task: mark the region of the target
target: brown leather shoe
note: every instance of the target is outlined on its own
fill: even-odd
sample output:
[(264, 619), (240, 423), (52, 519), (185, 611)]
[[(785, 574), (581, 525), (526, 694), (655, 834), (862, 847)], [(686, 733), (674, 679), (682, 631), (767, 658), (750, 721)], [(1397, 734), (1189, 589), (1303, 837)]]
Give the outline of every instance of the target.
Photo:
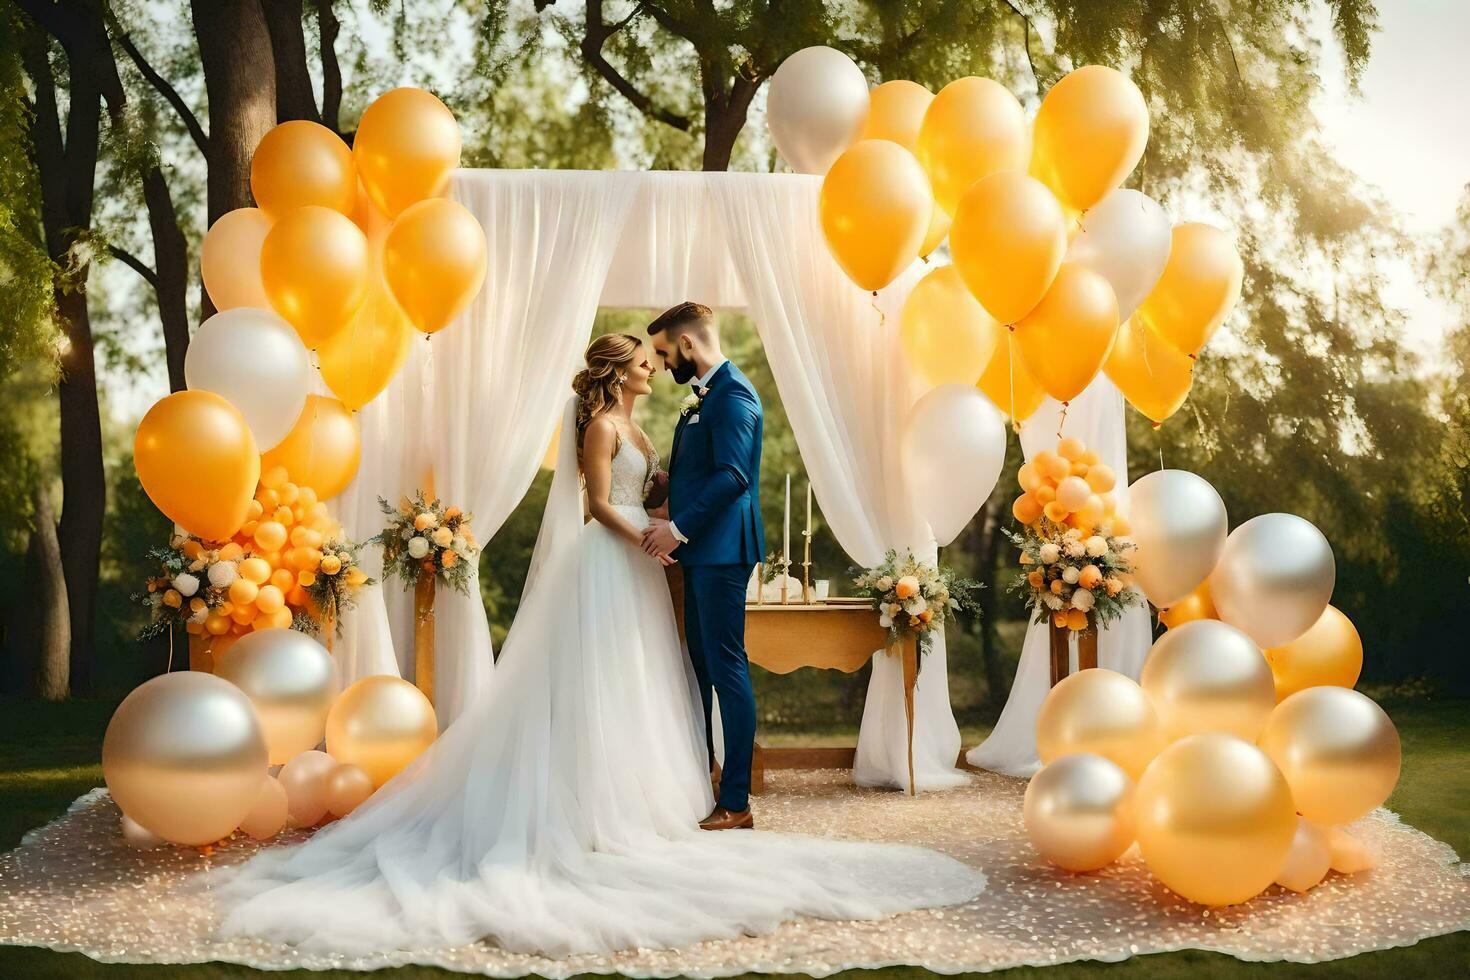
[(717, 805), (712, 812), (698, 824), (702, 830), (715, 831), (738, 829), (753, 829), (754, 825), (752, 812), (748, 809), (737, 813)]

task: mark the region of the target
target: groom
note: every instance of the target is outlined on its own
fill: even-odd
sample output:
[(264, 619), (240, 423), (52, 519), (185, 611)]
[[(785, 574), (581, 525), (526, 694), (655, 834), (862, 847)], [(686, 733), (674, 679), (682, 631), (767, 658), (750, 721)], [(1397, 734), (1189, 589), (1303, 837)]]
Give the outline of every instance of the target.
[(669, 471), (669, 521), (656, 521), (644, 533), (644, 550), (653, 555), (675, 558), (684, 568), (684, 631), (704, 707), (709, 758), (714, 759), (711, 716), (713, 691), (718, 693), (725, 757), (716, 807), (699, 825), (707, 831), (754, 827), (748, 801), (756, 719), (756, 711), (744, 642), (746, 585), (765, 548), (758, 492), (763, 418), (759, 396), (744, 374), (722, 355), (715, 317), (708, 306), (687, 301), (664, 312), (647, 327), (652, 346), (677, 382), (694, 385), (674, 434)]

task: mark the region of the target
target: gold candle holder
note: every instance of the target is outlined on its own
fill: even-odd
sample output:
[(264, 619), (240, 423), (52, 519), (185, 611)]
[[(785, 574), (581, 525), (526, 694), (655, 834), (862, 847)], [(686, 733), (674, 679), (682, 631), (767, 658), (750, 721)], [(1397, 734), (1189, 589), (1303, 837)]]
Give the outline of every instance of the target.
[(803, 570), (802, 585), (802, 604), (812, 605), (814, 601), (810, 581), (811, 551), (811, 544), (812, 532), (808, 529), (802, 532), (804, 540), (804, 559), (802, 563)]

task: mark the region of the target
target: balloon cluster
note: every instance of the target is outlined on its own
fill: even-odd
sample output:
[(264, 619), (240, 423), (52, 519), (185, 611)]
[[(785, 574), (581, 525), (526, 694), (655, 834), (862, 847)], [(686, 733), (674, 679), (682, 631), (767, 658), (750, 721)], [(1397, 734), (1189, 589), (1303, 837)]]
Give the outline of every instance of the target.
[(1093, 668), (1068, 677), (1049, 692), (1037, 720), (1037, 748), (1045, 767), (1028, 787), (1024, 817), (1033, 843), (1044, 857), (1071, 871), (1093, 870), (1114, 861), (1136, 840), (1145, 863), (1166, 886), (1195, 903), (1222, 905), (1245, 901), (1275, 882), (1299, 892), (1312, 888), (1332, 869), (1348, 874), (1372, 866), (1366, 848), (1341, 828), (1385, 802), (1397, 781), (1401, 759), (1399, 737), (1389, 717), (1370, 699), (1351, 688), (1362, 666), (1362, 645), (1350, 622), (1328, 604), (1336, 571), (1330, 547), (1315, 526), (1290, 514), (1265, 514), (1227, 534), (1224, 508), (1212, 486), (1190, 472), (1165, 470), (1143, 477), (1130, 488), (1130, 510), (1137, 547), (1135, 582), (1157, 604), (1169, 629), (1152, 647), (1138, 683), (1111, 671)]
[[(218, 657), (216, 674), (193, 671), (167, 673), (138, 686), (119, 706), (108, 726), (103, 745), (103, 773), (111, 795), (123, 812), (123, 835), (132, 847), (152, 847), (163, 841), (205, 848), (239, 831), (259, 840), (272, 838), (287, 826), (312, 827), (328, 817), (346, 816), (435, 741), (437, 725), (432, 706), (414, 685), (393, 676), (370, 676), (341, 691), (339, 671), (330, 653), (311, 637), (290, 629), (268, 628), (250, 632)], [(316, 750), (325, 737), (327, 752)]]
[[(1179, 408), (1190, 390), (1194, 358), (1239, 299), (1244, 268), (1228, 234), (1192, 222), (1173, 227), (1163, 209), (1144, 194), (1119, 187), (1142, 158), (1149, 131), (1148, 107), (1140, 90), (1120, 72), (1097, 64), (1078, 68), (1051, 86), (1029, 126), (1019, 100), (993, 80), (971, 76), (953, 81), (935, 95), (910, 80), (889, 81), (871, 90), (854, 62), (829, 47), (811, 47), (790, 55), (771, 79), (767, 121), (778, 150), (797, 171), (824, 175), (820, 202), (821, 224), (833, 255), (849, 277), (863, 289), (878, 291), (948, 237), (954, 268), (934, 270), (912, 293), (904, 312), (903, 341), (911, 362), (930, 384), (975, 384), (1016, 422), (1034, 413), (1044, 394), (1066, 403), (1104, 369), (1133, 405), (1158, 424)], [(996, 343), (1006, 326), (1006, 345)]]
[[(380, 96), (363, 114), (351, 149), (330, 129), (306, 120), (282, 122), (263, 137), (251, 161), (251, 188), (258, 206), (227, 212), (209, 229), (201, 249), (202, 278), (218, 312), (201, 325), (185, 357), (187, 389), (162, 398), (146, 413), (135, 439), (135, 462), (142, 485), (159, 510), (188, 532), (207, 541), (227, 541), (244, 523), (261, 471), (280, 464), (325, 501), (343, 490), (356, 472), (361, 447), (353, 412), (382, 392), (407, 357), (413, 328), (430, 334), (444, 327), (470, 303), (483, 282), (487, 258), (485, 234), (471, 213), (442, 196), (461, 153), (458, 125), (447, 107), (430, 93), (403, 87)], [(309, 395), (314, 376), (309, 350), (315, 350), (321, 379), (336, 398)]]

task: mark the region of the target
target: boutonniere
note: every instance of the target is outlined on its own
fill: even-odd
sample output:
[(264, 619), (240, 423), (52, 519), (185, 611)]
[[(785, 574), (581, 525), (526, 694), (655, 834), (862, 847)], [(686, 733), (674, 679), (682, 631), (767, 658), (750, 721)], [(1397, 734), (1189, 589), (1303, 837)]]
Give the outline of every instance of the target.
[(682, 402), (680, 408), (680, 416), (688, 416), (691, 412), (696, 413), (700, 410), (704, 398), (704, 394), (697, 392), (691, 392)]

